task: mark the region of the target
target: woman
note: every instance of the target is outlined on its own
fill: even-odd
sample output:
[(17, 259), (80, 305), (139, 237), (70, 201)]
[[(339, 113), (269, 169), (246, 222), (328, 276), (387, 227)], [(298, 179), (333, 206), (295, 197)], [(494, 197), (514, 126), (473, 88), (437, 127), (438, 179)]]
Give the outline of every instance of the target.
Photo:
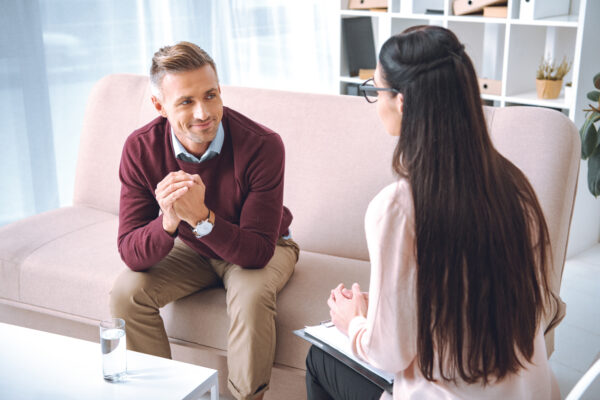
[[(486, 128), (476, 76), (472, 63), (455, 35), (447, 29), (434, 26), (418, 26), (392, 37), (383, 45), (371, 87), (363, 87), (368, 100), (377, 99), (377, 112), (387, 132), (398, 137), (392, 164), (399, 181), (382, 190), (370, 203), (364, 220), (371, 263), (371, 277), (368, 298), (355, 283), (350, 291), (340, 285), (332, 291), (328, 302), (333, 323), (349, 336), (354, 354), (375, 366), (394, 374), (393, 399), (462, 399), (466, 398), (535, 399), (559, 398), (558, 386), (547, 361), (541, 318), (549, 297), (547, 275), (550, 262), (549, 236), (542, 212), (533, 189), (521, 171), (494, 149)], [(380, 388), (313, 346), (307, 358), (307, 390), (310, 399), (373, 398), (392, 398)]]

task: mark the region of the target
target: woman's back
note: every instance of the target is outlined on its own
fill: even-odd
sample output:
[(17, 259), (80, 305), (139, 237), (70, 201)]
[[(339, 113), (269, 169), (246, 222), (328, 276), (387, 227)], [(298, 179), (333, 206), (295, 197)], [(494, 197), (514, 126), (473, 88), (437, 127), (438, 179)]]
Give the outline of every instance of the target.
[(549, 260), (549, 237), (544, 217), (534, 192), (523, 173), (494, 149), (485, 123), (476, 76), (471, 60), (454, 34), (444, 28), (428, 26), (412, 28), (388, 40), (381, 48), (378, 80), (388, 85), (403, 99), (401, 129), (393, 160), (394, 170), (410, 183), (414, 209), (417, 274), (418, 355), (420, 368), (425, 378), (432, 379), (436, 367), (444, 380), (458, 379), (473, 383), (516, 373), (522, 366), (520, 356), (529, 361), (533, 354), (533, 341), (548, 298), (547, 272)]
[[(394, 399), (447, 398), (465, 399), (498, 398), (523, 398), (538, 399), (559, 397), (558, 387), (547, 362), (545, 345), (542, 331), (538, 330), (533, 341), (533, 354), (530, 362), (524, 362), (518, 373), (511, 374), (498, 381), (492, 377), (485, 387), (482, 382), (468, 383), (459, 378), (455, 382), (445, 381), (436, 367), (432, 372), (432, 380), (427, 380), (421, 372), (417, 354), (418, 331), (417, 318), (417, 261), (414, 250), (415, 242), (414, 209), (410, 183), (404, 178), (382, 190), (370, 203), (365, 220), (365, 226), (372, 267), (369, 295), (369, 310), (366, 318), (354, 318), (350, 325), (349, 336), (355, 352), (362, 358), (374, 365), (388, 371), (396, 371), (394, 390)], [(467, 353), (470, 343), (466, 342), (463, 347)], [(437, 364), (438, 357), (434, 356)]]

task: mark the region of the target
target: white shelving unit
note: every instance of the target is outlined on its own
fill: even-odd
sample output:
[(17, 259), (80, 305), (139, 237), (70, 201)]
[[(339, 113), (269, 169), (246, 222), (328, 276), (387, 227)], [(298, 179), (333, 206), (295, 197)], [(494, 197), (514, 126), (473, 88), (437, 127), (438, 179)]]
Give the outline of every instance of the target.
[[(569, 14), (533, 20), (520, 19), (521, 3), (529, 0), (508, 0), (507, 18), (491, 18), (478, 15), (458, 16), (453, 14), (452, 0), (388, 0), (388, 11), (364, 11), (348, 10), (348, 0), (341, 0), (340, 21), (345, 18), (370, 17), (373, 28), (375, 48), (377, 52), (388, 37), (414, 25), (439, 25), (452, 30), (465, 45), (466, 50), (473, 61), (479, 77), (502, 81), (500, 95), (482, 94), (482, 98), (489, 104), (497, 106), (526, 105), (550, 107), (562, 111), (579, 126), (584, 120), (582, 109), (588, 104), (584, 94), (592, 88), (591, 79), (596, 72), (600, 72), (600, 47), (596, 47), (600, 36), (600, 0), (569, 0)], [(535, 75), (541, 58), (549, 56), (560, 61), (564, 56), (574, 64), (562, 83), (572, 82), (573, 96), (565, 101), (564, 88), (558, 99), (546, 100), (536, 98)], [(341, 94), (347, 94), (347, 86), (362, 83), (359, 77), (349, 77), (345, 50), (347, 45), (344, 41), (340, 28), (340, 38), (339, 89)], [(440, 10), (442, 14), (425, 14), (428, 9)], [(586, 43), (589, 48), (582, 50)]]

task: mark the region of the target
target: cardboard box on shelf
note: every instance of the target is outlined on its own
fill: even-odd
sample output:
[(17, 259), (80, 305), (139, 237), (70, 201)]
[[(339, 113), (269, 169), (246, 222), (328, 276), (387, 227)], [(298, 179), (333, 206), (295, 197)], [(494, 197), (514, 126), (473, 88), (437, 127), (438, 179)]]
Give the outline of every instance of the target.
[(373, 69), (359, 69), (359, 79), (363, 80), (367, 80), (371, 78), (373, 78), (375, 70)]
[(507, 6), (488, 6), (483, 8), (483, 16), (485, 17), (502, 18), (507, 18)]
[(349, 0), (348, 9), (360, 10), (375, 9), (380, 9), (384, 8), (387, 9), (388, 5), (388, 0)]
[(496, 80), (484, 78), (478, 78), (479, 86), (481, 94), (497, 95), (501, 95), (502, 80)]
[(493, 5), (507, 4), (507, 0), (454, 0), (453, 7), (454, 15), (462, 15), (475, 13), (482, 12), (485, 7)]

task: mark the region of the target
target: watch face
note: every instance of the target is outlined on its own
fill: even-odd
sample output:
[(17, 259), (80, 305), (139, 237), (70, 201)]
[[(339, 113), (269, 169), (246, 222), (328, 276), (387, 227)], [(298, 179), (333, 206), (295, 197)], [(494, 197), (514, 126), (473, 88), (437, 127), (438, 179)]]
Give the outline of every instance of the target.
[(212, 231), (213, 225), (213, 224), (208, 221), (200, 221), (193, 230), (194, 234), (198, 237), (202, 237), (208, 234)]

